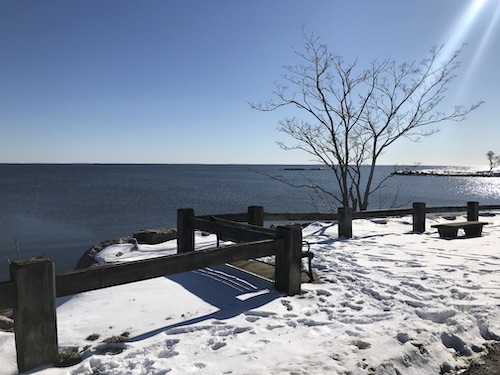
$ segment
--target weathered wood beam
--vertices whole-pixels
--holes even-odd
[[[17,284],[17,302],[14,306],[14,326],[17,360],[19,372],[25,372],[46,363],[56,363],[58,356],[58,344],[57,335],[56,312],[55,271],[54,263],[47,259],[36,259],[32,260],[14,262],[10,264],[11,279]]]
[[[221,264],[273,255],[283,251],[285,241],[280,239],[255,242],[248,244],[239,244],[218,248],[196,251],[189,253],[168,256],[119,264],[106,265],[57,275],[56,280],[57,297],[61,297],[87,291],[149,279],[156,277],[166,276]]]
[[[271,239],[276,236],[276,232],[273,230],[256,226],[233,222],[218,218],[208,219],[197,217],[192,219],[196,229],[216,234],[220,237],[223,238],[236,241],[258,241],[266,239]]]

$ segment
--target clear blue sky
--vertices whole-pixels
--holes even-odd
[[[278,120],[286,116],[286,110],[265,114],[250,109],[248,102],[259,102],[271,98],[275,82],[280,80],[283,65],[296,63],[293,48],[302,49],[301,27],[316,34],[337,54],[348,60],[358,58],[360,62],[389,57],[402,61],[420,60],[426,56],[430,47],[448,41],[453,45],[468,44],[462,56],[463,65],[446,101],[451,104],[470,104],[484,99],[486,103],[463,122],[441,124],[439,133],[416,144],[403,140],[391,148],[381,161],[386,164],[474,165],[487,163],[485,153],[490,150],[500,153],[500,2],[496,0],[420,0],[416,1],[382,0],[280,0],[224,1],[180,0],[71,0],[2,0],[0,6],[0,162],[173,163],[309,163],[311,156],[298,152],[284,152],[276,145],[276,141],[286,141],[286,135],[277,131]],[[474,6],[479,7],[474,17],[467,17]]]

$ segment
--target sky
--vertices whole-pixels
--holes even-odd
[[[308,2],[295,0],[255,1],[150,0],[146,2],[125,0],[66,0],[25,1],[3,0],[0,5],[0,163],[141,163],[302,164],[315,162],[310,155],[297,151],[283,151],[276,142],[291,140],[277,130],[279,120],[287,116],[287,109],[264,113],[251,109],[250,104],[271,100],[275,83],[282,82],[283,66],[298,63],[294,51],[303,49],[302,28],[319,36],[331,51],[349,61],[368,62],[374,59],[390,58],[400,62],[419,61],[426,57],[430,47],[447,42],[453,49],[467,42],[458,76],[449,89],[445,103],[450,108],[456,104],[470,105],[482,100],[486,103],[460,123],[441,123],[436,127],[440,132],[416,144],[404,138],[390,147],[380,160],[380,164],[465,165],[487,165],[486,151],[499,153],[500,77],[496,70],[500,63],[500,3],[496,0],[421,0],[412,2],[392,0],[319,0]]]

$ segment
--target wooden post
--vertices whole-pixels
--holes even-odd
[[[467,221],[478,221],[479,217],[479,202],[471,201],[472,202],[467,202],[468,209],[467,210]]]
[[[421,202],[414,202],[413,205],[413,232],[420,233],[421,233],[425,232],[426,228],[426,208],[425,203]]]
[[[264,226],[264,222],[263,213],[264,211],[262,206],[249,206],[248,209],[248,223],[254,225],[263,227]]]
[[[178,209],[177,216],[177,248],[179,254],[194,251],[194,225],[192,219],[194,216],[194,210],[190,208],[184,209]]]
[[[348,207],[338,207],[338,233],[339,237],[352,238],[352,226],[353,212],[352,208]]]
[[[280,252],[276,255],[275,266],[275,286],[276,290],[287,293],[289,296],[301,293],[301,257],[302,253],[301,249],[302,243],[302,234],[300,226],[295,224],[296,225],[282,226],[277,227],[277,238],[284,238],[286,243],[284,252]]]
[[[19,372],[25,372],[44,364],[55,363],[58,357],[58,349],[56,313],[55,264],[47,259],[33,259],[35,260],[20,261],[11,263],[10,268],[11,280],[16,283],[17,295],[17,303],[14,308],[14,326],[18,368]]]

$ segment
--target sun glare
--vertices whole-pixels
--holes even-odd
[[[496,10],[492,17],[484,34],[482,37],[480,42],[477,48],[475,49],[474,54],[464,79],[464,85],[469,80],[472,73],[479,64],[480,63],[480,59],[483,55],[487,45],[491,38],[493,34],[494,28],[497,22],[500,17],[500,3],[496,6]],[[485,3],[485,0],[480,0],[481,5]]]
[[[478,19],[481,11],[485,9],[486,5],[490,5],[488,0],[474,0],[468,5],[463,14],[452,27],[450,31],[450,35],[444,51],[443,59],[450,55],[464,44],[468,44],[472,38],[473,30],[474,27],[485,27],[480,24]],[[480,64],[480,61],[493,34],[494,28],[500,16],[500,3],[499,3],[494,14],[490,15],[490,19],[486,31],[484,31],[478,43],[473,45],[469,44],[466,49],[472,51],[472,59],[468,62],[464,77],[457,92],[457,97],[461,97],[466,91],[467,84]]]
[[[465,12],[452,29],[450,39],[447,44],[447,48],[446,52],[451,54],[465,42],[465,36],[470,30],[473,26],[479,12],[483,7],[487,0],[474,0],[470,5]]]

